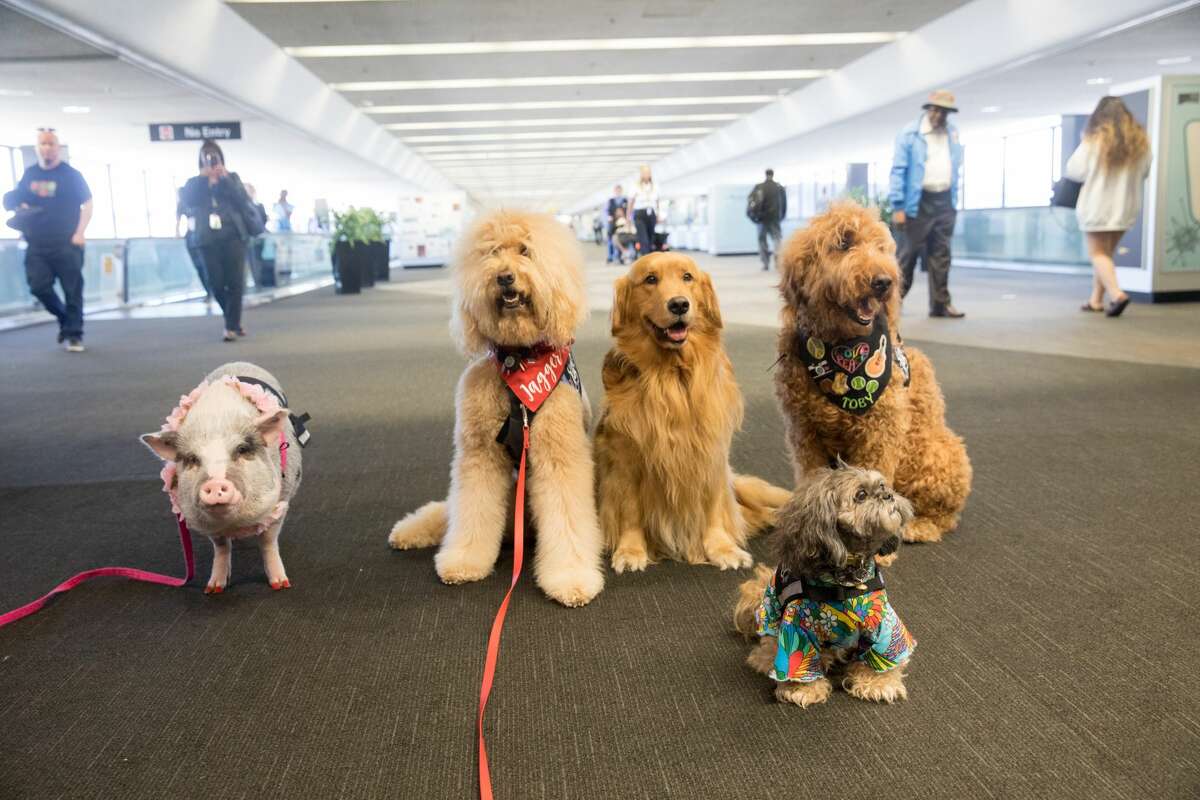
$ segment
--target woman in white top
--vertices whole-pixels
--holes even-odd
[[[1089,300],[1081,310],[1095,312],[1103,311],[1110,317],[1119,316],[1131,300],[1119,287],[1112,256],[1124,233],[1133,226],[1142,209],[1144,180],[1148,174],[1152,156],[1146,131],[1133,117],[1119,97],[1107,96],[1101,100],[1088,121],[1080,144],[1066,164],[1065,177],[1083,183],[1076,206],[1079,228],[1085,232],[1089,254],[1094,268],[1093,290]],[[1110,301],[1108,306],[1103,305],[1106,292]]]
[[[640,257],[654,251],[654,237],[657,221],[658,194],[648,165],[642,165],[640,169],[640,180],[630,197],[629,206],[633,212],[633,218],[636,225]]]

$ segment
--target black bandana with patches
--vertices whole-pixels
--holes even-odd
[[[902,372],[905,386],[910,383],[909,366],[900,341],[893,346],[889,335],[886,315],[881,313],[876,318],[870,334],[836,343],[827,343],[802,331],[798,333],[796,351],[814,382],[829,401],[844,411],[858,416],[872,409],[882,396],[890,381],[893,358]]]

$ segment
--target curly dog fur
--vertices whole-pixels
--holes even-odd
[[[774,512],[791,494],[758,478],[734,475],[728,462],[732,437],[743,421],[743,399],[721,341],[722,318],[712,281],[689,257],[674,253],[654,253],[641,258],[615,284],[611,327],[616,344],[605,357],[603,376],[605,395],[595,436],[600,519],[615,572],[643,570],[657,558],[668,557],[692,563],[710,563],[723,569],[749,567],[753,559],[743,547],[750,535],[771,524]]]
[[[778,343],[780,359],[776,374],[776,392],[784,417],[798,485],[805,474],[840,456],[851,464],[876,470],[913,503],[917,517],[904,536],[909,541],[936,541],[955,528],[970,491],[972,472],[963,441],[944,422],[944,401],[929,359],[917,349],[905,345],[911,371],[909,387],[896,377],[872,409],[859,417],[841,410],[826,400],[796,354],[801,330],[831,343],[868,334],[872,325],[859,322],[886,310],[891,341],[899,341],[899,276],[892,237],[877,215],[849,201],[834,205],[787,241],[781,256],[782,327]]]
[[[434,562],[440,579],[451,584],[483,579],[493,571],[512,513],[515,464],[496,437],[510,411],[509,389],[500,376],[492,353],[495,347],[567,346],[588,313],[580,248],[569,231],[548,215],[501,210],[480,218],[463,238],[451,267],[454,283],[451,330],[460,349],[470,360],[456,388],[455,449],[448,500],[429,503],[397,522],[387,540],[396,549],[441,545]],[[527,504],[537,539],[534,569],[536,583],[553,599],[567,606],[584,606],[603,589],[602,544],[594,502],[592,449],[586,432],[591,420],[588,402],[572,387],[561,382],[544,402],[531,422]]]

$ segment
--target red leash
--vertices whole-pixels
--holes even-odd
[[[501,634],[510,598],[520,576],[523,560],[523,535],[526,462],[529,446],[529,430],[528,419],[523,405],[523,445],[518,472],[516,490],[514,520],[514,557],[511,583],[494,620],[488,640],[477,723],[479,751],[479,774],[480,796],[483,800],[493,800],[493,795],[483,730],[483,723],[488,700],[492,686],[498,659]]]
[[[0,616],[0,627],[4,626],[30,615],[44,607],[55,595],[68,591],[83,582],[97,577],[110,576],[124,577],[134,580],[174,587],[181,587],[190,581],[194,574],[194,563],[191,538],[185,522],[181,515],[177,518],[180,535],[180,541],[185,560],[186,574],[182,579],[128,567],[106,567],[89,570],[78,574],[60,584],[44,596],[34,601]]]

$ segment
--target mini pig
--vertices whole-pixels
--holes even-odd
[[[167,463],[162,472],[165,490],[171,497],[173,510],[184,518],[190,530],[210,537],[214,547],[213,569],[204,593],[222,593],[231,576],[231,539],[257,536],[267,577],[272,589],[291,588],[278,550],[278,540],[291,498],[301,482],[302,460],[297,435],[279,381],[265,369],[246,362],[234,362],[217,368],[171,412],[160,432],[143,434],[140,440]],[[281,469],[281,442],[287,446],[286,470]],[[299,433],[307,439],[301,422]]]

